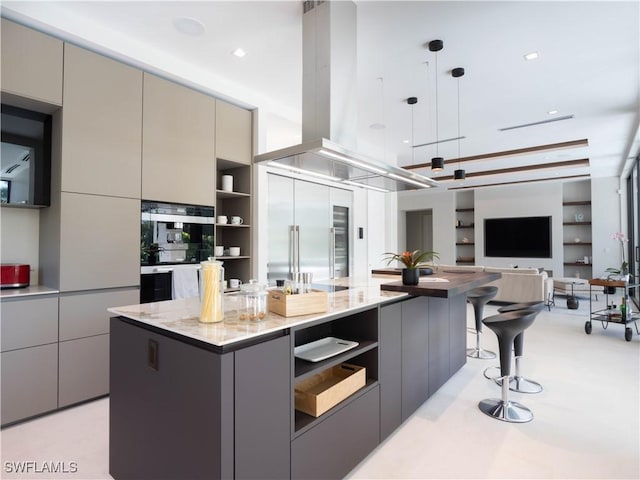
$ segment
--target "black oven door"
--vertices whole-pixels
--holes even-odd
[[[172,274],[170,270],[166,272],[145,273],[141,274],[140,303],[148,303],[157,301],[172,300]]]

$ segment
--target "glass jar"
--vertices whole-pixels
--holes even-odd
[[[261,321],[265,319],[267,315],[267,293],[266,286],[257,282],[258,281],[253,279],[248,282],[250,283],[242,284],[240,287],[244,302],[239,314],[239,320]]]
[[[224,319],[223,293],[224,270],[222,266],[222,262],[216,261],[209,256],[210,260],[201,262],[200,279],[200,289],[201,309],[200,322],[205,323],[211,323],[220,322]]]

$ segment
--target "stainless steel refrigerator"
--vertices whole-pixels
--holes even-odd
[[[268,174],[268,280],[290,279],[295,272],[309,272],[313,274],[313,281],[349,276],[351,239],[350,230],[353,200],[351,191],[273,174]]]

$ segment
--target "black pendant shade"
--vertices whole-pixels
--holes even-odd
[[[442,157],[433,157],[431,160],[431,170],[434,171],[442,171],[444,168],[444,158]]]
[[[454,180],[464,180],[466,176],[466,173],[464,169],[456,169],[454,172]]]

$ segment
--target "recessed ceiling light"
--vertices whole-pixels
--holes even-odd
[[[524,55],[525,60],[534,60],[539,58],[539,54],[536,50],[536,52],[532,52]]]
[[[558,110],[554,110],[556,109],[552,110],[551,110],[547,112],[550,115],[554,115],[558,113]]]
[[[409,140],[403,140],[403,143],[408,144],[409,142]]]
[[[386,128],[384,124],[378,123],[374,123],[370,125],[369,128],[376,130],[381,130]]]
[[[231,53],[235,56],[239,58],[241,58],[245,56],[247,52],[245,51],[241,48],[237,48]]]
[[[180,17],[173,20],[173,24],[177,31],[186,35],[195,36],[199,36],[203,34],[205,30],[204,25],[199,21],[195,19],[187,17]]]

